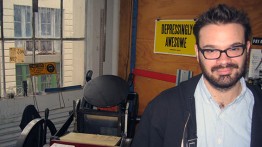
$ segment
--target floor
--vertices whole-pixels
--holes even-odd
[[[15,147],[16,141],[19,136],[21,132],[21,130],[19,126],[21,120],[21,116],[13,116],[12,118],[8,118],[10,119],[5,121],[8,123],[4,123],[0,124],[0,147]],[[61,108],[59,109],[51,110],[49,114],[49,118],[55,125],[56,129],[58,129],[62,126],[69,115],[69,111],[70,111],[74,108],[71,106],[69,107]],[[49,132],[48,131],[47,140],[49,140],[50,136],[51,136]],[[44,112],[40,112],[41,117],[43,118],[44,114]],[[70,130],[74,129],[73,128],[73,125],[71,125]]]
[[[22,131],[19,126],[21,121],[22,114],[24,109],[27,105],[32,104],[36,106],[34,102],[34,98],[29,96],[30,97],[20,97],[12,99],[8,99],[0,98],[0,147],[15,147],[17,139]],[[73,101],[82,98],[83,94],[81,89],[79,90],[73,90],[64,92],[59,94],[57,93],[48,93],[50,94],[36,96],[35,100],[37,101],[37,108],[39,108],[39,113],[42,118],[44,118],[44,109],[49,108],[50,110],[49,115],[49,119],[54,123],[57,130],[60,129],[69,116],[69,112],[73,110]],[[47,139],[48,141],[51,135],[48,131]],[[69,131],[73,130],[73,125],[71,125]]]

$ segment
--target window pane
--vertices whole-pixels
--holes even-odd
[[[27,79],[23,79],[23,70],[21,69],[25,68],[26,65],[20,64],[16,64],[16,89],[22,88],[22,81],[25,80]]]
[[[36,28],[36,37],[45,37],[49,38],[60,37],[60,22],[61,18],[60,11],[60,0],[55,0],[51,3],[46,1],[42,1],[40,0],[39,3],[38,15],[36,17],[36,24],[35,22]]]
[[[10,88],[15,90],[18,94],[23,85],[23,81],[26,81],[28,85],[28,94],[32,93],[34,86],[36,92],[44,91],[45,88],[54,88],[63,81],[61,86],[84,85],[84,54],[85,52],[84,41],[67,40],[71,38],[68,37],[77,38],[83,38],[85,30],[85,0],[69,1],[64,1],[63,12],[63,37],[68,39],[62,42],[58,40],[61,36],[61,19],[60,0],[39,0],[38,5],[38,13],[35,13],[35,34],[36,40],[32,40],[33,35],[32,20],[33,15],[32,10],[32,0],[18,0],[10,1],[4,0],[4,5],[3,14],[5,30],[4,29],[5,37],[16,39],[9,41],[5,41],[5,68],[0,73],[5,73],[5,77],[1,74],[1,79],[5,79],[6,89]],[[46,62],[55,62],[56,64],[57,74],[49,75],[34,76],[34,78],[29,78],[29,69],[28,65],[34,63],[44,63]],[[24,60],[23,62],[11,62],[9,53],[11,48],[20,48],[24,50],[23,56]],[[3,82],[1,82],[1,94],[3,94]],[[21,41],[17,39],[22,38]]]
[[[63,31],[64,37],[68,38],[69,37],[76,37],[81,38],[79,37],[84,37],[85,23],[85,0],[77,0],[77,3],[72,1],[70,2],[64,2],[64,6],[63,7],[65,8],[63,14],[64,14],[64,18],[63,23],[64,21]]]
[[[26,26],[26,37],[31,37],[32,35],[31,23],[27,23]]]
[[[25,23],[26,27],[25,25],[26,31],[26,37],[32,37],[32,17],[31,8],[28,6],[26,10],[26,25]]]
[[[53,50],[53,44],[52,46],[53,42],[54,41],[41,41],[40,47],[41,45],[40,49],[41,47],[41,52],[46,53],[50,52],[51,54]]]
[[[16,72],[17,76],[22,76],[22,67],[21,66],[17,66],[16,68]]]
[[[4,70],[5,74],[5,78],[6,90],[8,89],[10,91],[14,91],[15,93],[16,89],[16,78],[15,74],[16,72],[16,63],[10,61],[10,52],[9,52],[11,47],[14,47],[15,43],[14,41],[6,41],[4,42],[5,50],[5,68]],[[21,69],[18,69],[18,74],[21,74]]]
[[[64,47],[63,50],[63,72],[64,70],[63,77],[64,75],[63,80],[64,86],[81,85],[83,84],[84,79],[84,41],[64,41],[63,46]]]
[[[22,19],[21,16],[21,12],[22,14],[20,6],[16,5],[14,5],[14,21],[19,21],[20,23]]]
[[[51,17],[50,13],[56,12],[51,10],[53,9],[44,8],[40,8],[39,11],[41,17],[40,21],[41,27],[41,35],[42,37],[46,36],[46,37],[50,36],[50,38],[52,34],[51,33]]]
[[[5,5],[6,9],[4,9],[6,15],[4,15],[4,25],[8,27],[5,31],[5,37],[19,37],[25,38],[32,37],[32,12],[31,1],[27,1],[17,0],[16,2],[12,2],[11,6],[9,3],[8,5],[4,3],[4,7]]]
[[[56,9],[55,12],[56,10],[55,15],[55,28],[54,26],[55,32],[55,37],[59,37],[60,35],[61,30],[60,32],[61,29],[60,28],[61,20],[61,15],[60,17],[61,13],[60,15],[60,10]]]
[[[57,80],[56,78],[57,76],[53,74],[49,74],[51,75],[42,75],[40,78],[41,84],[39,89],[41,89],[41,91],[45,91],[46,88],[56,88],[57,86]]]
[[[19,22],[15,22],[14,24],[14,28],[15,32],[14,30],[15,34],[14,33],[15,37],[22,37],[22,32],[21,23]]]

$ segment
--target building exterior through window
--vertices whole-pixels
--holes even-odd
[[[37,8],[34,7],[34,0],[13,0],[11,1],[3,0],[3,33],[1,45],[1,74],[0,72],[1,80],[1,97],[3,97],[5,92],[7,93],[13,91],[17,96],[22,95],[23,87],[23,82],[26,82],[29,95],[33,93],[40,94],[44,92],[46,88],[54,88],[66,86],[83,85],[84,79],[84,71],[74,71],[74,69],[84,69],[84,61],[85,17],[85,0],[78,0],[76,3],[71,0],[62,1],[60,0],[38,0]],[[55,62],[57,74],[49,74],[34,76],[30,76],[29,68],[28,64],[40,63],[44,63],[47,62]],[[19,48],[23,50],[23,61],[15,61],[10,60],[10,48]]]

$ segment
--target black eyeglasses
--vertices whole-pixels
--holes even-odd
[[[229,58],[233,58],[238,57],[243,55],[245,48],[246,50],[246,45],[244,44],[240,44],[242,45],[236,45],[231,47],[224,50],[216,49],[209,49],[207,48],[203,49],[199,47],[199,46],[198,44],[198,49],[203,55],[205,59],[212,60],[219,59],[222,53],[224,52]]]

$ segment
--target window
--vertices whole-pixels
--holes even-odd
[[[28,81],[28,95],[34,86],[34,91],[40,93],[47,88],[55,88],[59,86],[63,87],[77,85],[81,85],[85,84],[84,78],[85,70],[84,64],[86,59],[85,34],[85,24],[86,12],[85,7],[87,3],[86,0],[71,1],[53,0],[38,0],[38,5],[33,5],[33,0],[15,0],[13,1],[0,1],[0,7],[3,6],[3,13],[0,14],[3,18],[3,32],[4,36],[1,36],[1,42],[4,47],[1,51],[4,55],[1,54],[0,67],[0,90],[1,97],[5,97],[7,94],[7,90],[12,89],[18,93],[21,89],[23,81]],[[56,63],[57,74],[49,74],[38,76],[34,76],[30,77],[28,65],[34,63],[44,63],[47,62],[52,62]],[[18,58],[24,58],[22,61],[10,60],[11,55],[10,54],[11,48],[20,48],[24,49],[24,54]],[[63,6],[63,11],[61,11],[61,6]]]
[[[14,36],[17,37],[31,37],[32,35],[32,17],[31,7],[29,6],[14,5]]]
[[[49,40],[45,40],[41,41],[35,41],[35,50],[36,54],[41,55],[45,55],[49,54],[50,55],[55,54],[60,52],[59,41]],[[33,47],[33,41],[25,41],[25,45],[24,45],[26,49],[25,55],[32,55]]]
[[[60,11],[59,9],[47,8],[39,8],[38,16],[37,14],[36,17],[36,36],[39,37],[59,37],[60,35]]]
[[[42,37],[46,38],[51,37],[60,37],[60,10],[52,8],[45,8],[41,7],[35,17],[35,29],[36,37]],[[30,6],[14,5],[14,36],[16,37],[27,38],[32,36],[32,7]],[[16,43],[16,47],[20,47],[25,48],[25,55],[32,55],[34,50],[33,49],[35,44],[35,53],[38,55],[50,55],[55,54],[60,52],[59,41],[51,40],[24,40],[22,41],[17,39]],[[19,93],[18,90],[22,88],[22,82],[25,81],[31,86],[28,86],[28,94],[32,93],[32,83],[28,78],[29,76],[30,78],[28,64],[16,64],[16,85],[17,93]],[[37,87],[36,91],[43,91],[47,88],[53,88],[57,87],[57,79],[56,75],[42,75],[38,76],[36,81]],[[61,66],[58,62],[57,67]]]
[[[55,38],[54,37],[58,38],[60,35],[60,11],[59,9],[49,8],[39,8],[39,11],[35,18],[36,25],[36,37],[44,37],[46,38],[51,37]],[[28,6],[15,5],[14,8],[14,36],[17,37],[26,38],[31,37],[32,33],[32,26],[31,28],[32,22],[32,10],[31,12],[32,7]],[[58,41],[50,40],[45,40],[43,41],[35,41],[35,48],[36,54],[42,54],[40,55],[60,53],[59,43]],[[25,51],[25,55],[32,55],[33,47],[33,42],[32,40],[30,41],[16,41],[16,47],[22,47],[26,49]]]
[[[35,18],[36,28],[36,37],[59,37],[60,33],[60,15],[60,11],[59,9],[49,8],[39,8],[39,11]],[[32,7],[28,6],[14,5],[14,27],[15,37],[31,37],[32,33]]]

